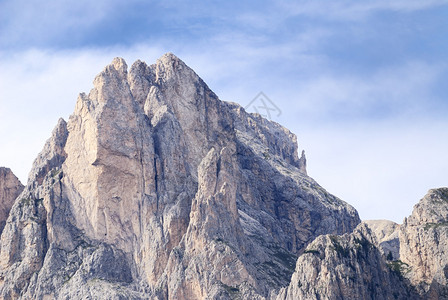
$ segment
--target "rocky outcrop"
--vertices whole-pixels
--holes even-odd
[[[297,262],[295,272],[288,287],[281,290],[276,300],[295,299],[339,299],[343,300],[352,299],[418,299],[418,297],[393,268],[392,266],[387,264],[383,256],[376,246],[376,237],[365,224],[360,224],[353,233],[340,236],[330,235],[322,235],[308,245],[303,255],[300,256]]]
[[[14,201],[24,188],[19,180],[12,172],[9,168],[0,167],[0,235],[2,232],[9,214],[9,212],[14,202]]]
[[[420,293],[429,299],[448,299],[448,192],[448,188],[431,189],[425,196],[414,208],[410,217],[406,218],[400,228],[399,234],[400,244],[400,260],[409,266],[409,271],[404,274],[418,289]]]
[[[281,290],[277,298],[278,300],[291,299],[448,299],[448,250],[447,246],[448,236],[448,188],[432,189],[414,208],[412,215],[404,220],[402,226],[388,220],[375,220],[365,221],[356,228],[353,233],[340,236],[330,235],[321,235],[307,246],[303,254],[298,258],[295,271],[288,287]]]
[[[321,234],[343,234],[352,231],[360,221],[355,209],[327,192],[306,174],[306,160],[304,154],[299,159],[296,137],[288,130],[255,114],[250,114],[237,104],[222,102],[192,70],[173,54],[165,54],[153,66],[137,60],[129,70],[124,60],[117,58],[94,79],[94,87],[89,94],[80,94],[73,113],[67,123],[61,119],[35,162],[26,187],[14,203],[1,239],[0,299],[148,299],[228,299],[238,297],[246,299],[264,299],[275,296],[279,289],[288,285],[297,257],[309,243]]]

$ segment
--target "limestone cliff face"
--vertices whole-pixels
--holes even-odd
[[[14,201],[23,189],[23,186],[16,176],[12,172],[9,168],[0,167],[0,235],[2,232],[4,227],[11,208],[14,202]]]
[[[94,87],[89,94],[80,94],[73,113],[67,123],[61,119],[34,164],[27,185],[14,204],[2,235],[0,255],[0,299],[228,299],[238,297],[245,299],[264,299],[275,296],[279,289],[288,285],[298,256],[309,243],[321,234],[343,234],[352,231],[360,221],[355,209],[327,192],[306,174],[306,161],[304,155],[299,159],[296,137],[288,130],[255,114],[249,114],[237,104],[222,102],[188,66],[172,54],[165,54],[153,66],[137,60],[129,69],[123,59],[117,58],[94,79]]]

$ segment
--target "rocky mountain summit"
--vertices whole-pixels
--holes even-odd
[[[415,207],[417,211],[401,225],[361,223],[354,208],[326,191],[307,175],[305,154],[299,156],[296,136],[285,128],[256,114],[247,113],[239,104],[221,101],[194,71],[173,54],[167,53],[151,66],[138,60],[129,68],[123,59],[117,58],[98,75],[89,94],[80,94],[69,120],[60,119],[51,136],[34,162],[27,184],[15,199],[1,235],[0,248],[0,299],[356,299],[417,299],[442,295],[446,286],[446,228],[446,189],[435,190]],[[1,194],[0,203],[12,203]],[[421,239],[433,244],[421,245]]]
[[[240,105],[221,101],[187,65],[174,55],[166,54],[151,66],[137,60],[129,69],[123,59],[117,58],[94,79],[94,87],[89,94],[80,94],[73,113],[67,122],[61,119],[34,164],[26,187],[14,203],[1,238],[0,298],[7,299],[225,299],[237,297],[248,299],[266,299],[288,284],[297,258],[308,243],[321,234],[340,234],[351,232],[360,221],[355,209],[327,192],[306,174],[304,154],[299,159],[296,137],[288,130],[255,114],[248,114]]]

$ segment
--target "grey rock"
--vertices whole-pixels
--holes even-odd
[[[343,234],[351,231],[361,222],[355,209],[326,191],[306,174],[306,160],[304,154],[299,158],[296,136],[278,124],[248,113],[239,105],[220,101],[198,75],[173,54],[165,54],[153,66],[137,60],[129,70],[123,59],[117,58],[94,79],[94,87],[89,94],[80,94],[73,113],[67,122],[61,119],[33,165],[27,185],[12,207],[1,241],[0,299],[227,299],[239,297],[246,299],[265,299],[274,297],[279,289],[288,285],[298,256],[309,243],[321,234]]]
[[[448,229],[448,188],[431,189],[426,196],[415,206],[411,216],[405,219],[401,225],[385,220],[375,220],[365,221],[356,228],[353,233],[340,236],[330,235],[320,236],[308,245],[304,253],[298,258],[296,268],[288,287],[280,290],[277,299],[425,299],[448,299]]]
[[[276,300],[297,299],[339,299],[343,300],[352,299],[419,299],[419,297],[395,269],[394,265],[386,263],[383,256],[376,246],[376,237],[365,224],[360,224],[353,233],[340,236],[332,235],[322,235],[308,245],[304,253],[298,259],[295,272],[288,287],[281,290]]]
[[[221,101],[192,69],[169,52],[152,65],[137,60],[129,70],[124,59],[117,58],[98,75],[89,94],[80,94],[68,122],[60,119],[51,136],[34,162],[25,188],[8,169],[0,168],[0,222],[4,222],[0,245],[0,299],[343,299],[448,299],[448,268],[448,188],[432,189],[415,207],[411,216],[401,225],[385,220],[360,222],[356,209],[329,193],[307,175],[305,152],[298,157],[297,137],[281,125],[247,112],[238,104]]]
[[[420,202],[415,206],[411,216],[405,219],[403,223],[400,227],[400,259],[410,266],[410,271],[405,274],[417,288],[420,293],[430,299],[448,299],[448,284],[447,286],[448,271],[448,188],[431,189]]]

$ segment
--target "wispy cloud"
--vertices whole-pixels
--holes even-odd
[[[435,122],[430,120],[413,120],[415,121],[389,119],[385,121],[372,123],[362,122],[349,126],[345,124],[333,124],[329,126],[301,128],[300,126],[292,126],[293,130],[299,134],[299,144],[307,150],[308,166],[308,173],[330,192],[337,195],[355,206],[363,219],[376,219],[380,218],[393,220],[400,223],[404,217],[409,215],[414,204],[431,188],[447,186],[446,175],[448,168],[448,161],[445,156],[448,151],[448,120],[440,120]]]
[[[386,0],[368,1],[350,1],[346,0],[342,1],[333,1],[328,0],[324,1],[282,1],[281,4],[291,16],[299,16],[322,17],[326,19],[353,20],[359,20],[367,17],[375,13],[388,11],[403,12],[413,12],[448,5],[448,1],[444,0],[430,0],[426,1],[412,0],[396,0],[390,1]]]
[[[64,39],[75,39],[86,30],[98,24],[110,13],[116,5],[113,1],[89,1],[85,0],[75,1],[58,1],[54,0],[44,1],[5,0],[0,3],[0,12],[1,20],[0,23],[1,33],[0,43],[4,46],[26,44],[43,45],[53,39],[57,39],[61,42]]]
[[[356,76],[345,73],[338,74],[328,67],[327,74],[322,74],[303,82],[298,83],[296,97],[297,101],[295,105],[296,109],[320,119],[324,116],[330,122],[343,118],[347,121],[351,119],[380,119],[407,116],[414,114],[424,115],[430,113],[439,100],[432,92],[436,84],[447,69],[445,64],[432,65],[417,61],[410,61],[402,65],[388,67],[374,71],[373,73]]]

